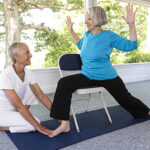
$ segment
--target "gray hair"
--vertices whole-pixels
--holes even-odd
[[[22,46],[28,46],[24,43],[18,42],[14,42],[16,43],[11,44],[8,50],[9,54],[10,57],[13,62],[15,62],[14,56],[15,54],[19,54],[21,51]]]
[[[90,7],[88,11],[89,15],[90,13],[91,18],[94,23],[95,26],[98,27],[104,25],[108,23],[106,14],[104,9],[103,8],[98,6],[93,6],[95,7]]]

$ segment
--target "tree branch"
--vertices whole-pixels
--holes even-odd
[[[19,13],[22,14],[20,13],[24,13],[30,10],[36,9],[40,9],[39,8],[30,6],[30,7],[23,9],[19,9]],[[41,8],[40,8],[41,10],[43,9]]]
[[[20,5],[27,5],[27,7],[21,9],[20,12],[21,13],[23,13],[29,10],[34,9],[39,9],[50,8],[55,11],[62,10],[70,11],[78,9],[82,8],[81,7],[83,7],[83,3],[79,5],[82,6],[80,7],[73,8],[69,8],[65,6],[64,6],[61,4],[58,5],[54,0],[50,2],[43,1],[43,2],[38,1],[34,1],[33,3],[33,1],[23,0],[19,1],[21,0],[18,0],[17,4],[18,2],[18,5],[22,6]]]
[[[21,26],[21,30],[26,30],[30,29],[41,30],[45,31],[47,34],[47,36],[48,34],[50,38],[54,40],[55,40],[55,41],[57,44],[61,44],[57,41],[56,40],[57,39],[54,39],[53,35],[51,33],[48,29],[49,28],[47,28],[43,26],[33,24],[29,24],[27,25],[23,25]]]
[[[39,25],[31,24],[27,24],[29,25],[23,25],[21,26],[21,30],[26,30],[30,29],[41,30],[45,31],[50,37],[52,36],[48,29],[46,27],[42,27]]]

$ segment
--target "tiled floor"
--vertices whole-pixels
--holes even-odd
[[[150,148],[150,121],[146,122],[142,123],[132,126],[119,130],[100,136],[90,139],[84,141],[68,147],[62,149],[65,150],[116,150],[149,150]],[[143,101],[144,103],[150,107],[150,81],[145,81],[141,82],[138,82],[127,84],[127,87],[131,94],[137,97]],[[38,117],[43,121],[51,119],[49,116],[49,111],[44,108],[41,104],[34,106],[31,108],[31,112]],[[17,150],[13,143],[10,140],[4,132],[0,132],[0,150]],[[108,92],[104,92],[104,97],[108,106],[118,105],[117,104],[117,103]],[[90,106],[91,105],[96,104],[100,102],[98,93],[97,94],[92,95]],[[83,102],[74,102],[73,105],[76,108],[83,107]],[[53,98],[54,94],[50,94],[48,95],[52,100]],[[77,98],[77,94],[72,97]]]

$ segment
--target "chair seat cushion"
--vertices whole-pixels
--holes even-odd
[[[92,93],[101,92],[107,90],[103,87],[85,87],[83,88],[78,89],[73,93],[80,94],[87,94]]]

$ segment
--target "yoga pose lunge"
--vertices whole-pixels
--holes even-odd
[[[150,114],[149,108],[142,102],[138,99],[132,96],[128,91],[123,82],[112,65],[110,60],[110,56],[112,52],[113,48],[115,48],[126,52],[134,50],[138,48],[137,38],[135,24],[135,19],[136,11],[137,10],[133,11],[133,5],[128,4],[126,7],[127,16],[123,18],[129,26],[130,34],[130,40],[124,38],[109,30],[105,30],[101,27],[107,23],[107,19],[106,14],[103,8],[97,6],[89,8],[88,12],[86,14],[85,21],[88,31],[84,35],[81,40],[73,30],[73,24],[70,17],[67,17],[66,23],[69,30],[76,44],[80,51],[80,55],[82,63],[81,73],[79,74],[68,76],[60,79],[58,83],[50,116],[56,119],[62,120],[59,127],[53,131],[51,133],[49,136],[52,137],[59,135],[61,133],[70,131],[69,116],[72,93],[78,89],[83,87],[90,86],[96,86],[96,85],[104,87],[115,99],[120,105],[135,117],[143,118]]]

